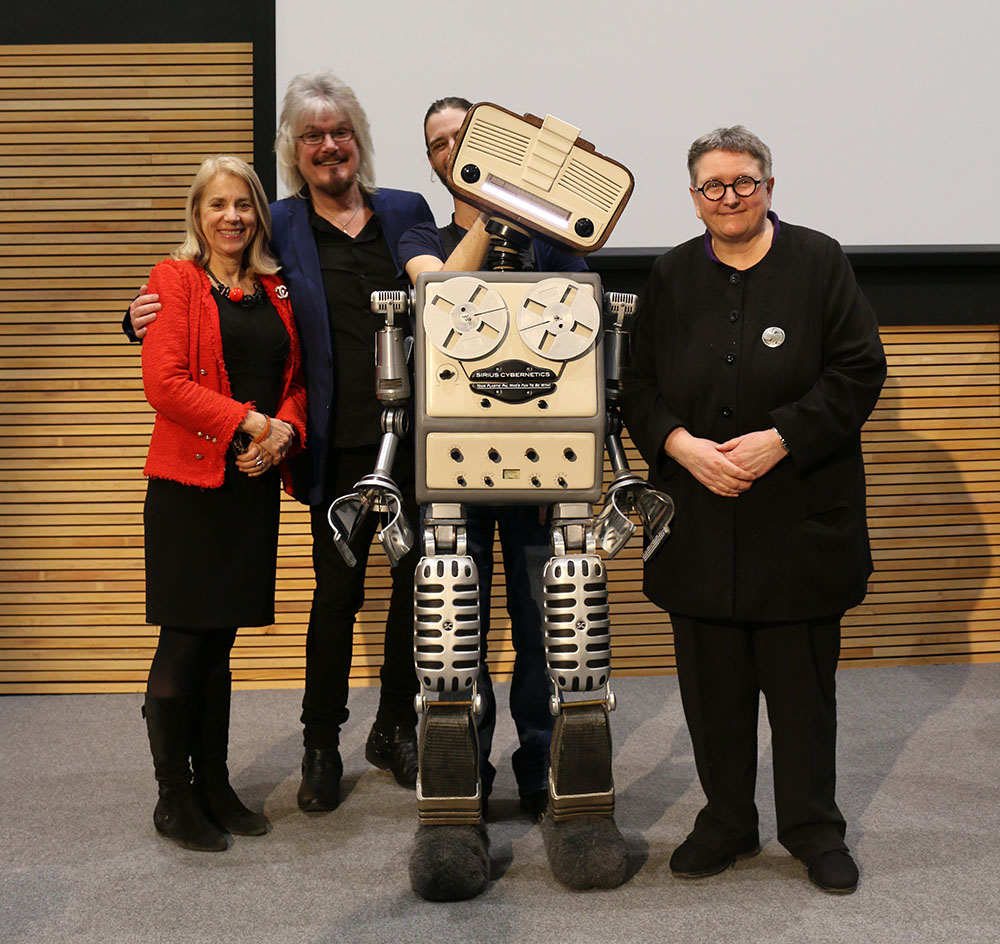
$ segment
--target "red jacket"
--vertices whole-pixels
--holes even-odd
[[[234,401],[223,358],[219,315],[205,271],[190,261],[167,259],[155,266],[149,280],[149,291],[160,295],[162,310],[149,328],[142,347],[143,380],[146,399],[157,412],[144,474],[149,477],[170,479],[190,486],[221,487],[225,473],[225,456],[236,430],[254,404]],[[286,290],[279,276],[267,275],[260,278],[290,337],[290,349],[283,375],[277,417],[295,426],[298,436],[291,455],[304,448],[306,430],[306,398],[299,341]],[[291,482],[286,463],[279,465],[286,490],[291,491]]]

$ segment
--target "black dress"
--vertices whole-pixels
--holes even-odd
[[[207,629],[273,624],[280,490],[280,477],[274,467],[255,479],[236,469],[233,449],[228,450],[224,483],[220,488],[201,488],[163,479],[149,479],[144,510],[146,577],[146,620],[150,623],[188,629]],[[287,330],[266,294],[236,304],[212,290],[219,309],[224,362],[235,401],[254,401],[257,410],[272,416],[277,409],[285,361],[291,348]]]

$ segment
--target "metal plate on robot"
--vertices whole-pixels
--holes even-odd
[[[425,441],[426,484],[429,489],[453,491],[459,501],[544,503],[566,500],[568,494],[591,491],[597,484],[595,453],[599,448],[603,452],[603,442],[592,433],[517,432],[513,433],[450,431],[427,434]]]
[[[531,364],[519,359],[512,359],[472,371],[469,375],[470,388],[473,392],[511,403],[521,403],[539,396],[552,394],[556,388],[557,374],[549,368]]]

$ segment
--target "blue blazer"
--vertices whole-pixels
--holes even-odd
[[[298,327],[307,386],[308,408],[306,450],[290,461],[296,498],[312,506],[338,497],[323,495],[323,489],[331,436],[331,418],[335,370],[328,312],[317,247],[309,221],[307,200],[292,196],[271,204],[272,222],[272,247],[282,263],[281,275],[289,290],[293,313]],[[417,193],[388,189],[380,189],[367,196],[378,219],[400,278],[406,279],[396,250],[401,235],[418,223],[434,221],[425,199]]]

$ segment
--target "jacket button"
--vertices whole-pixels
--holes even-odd
[[[199,370],[199,374],[203,376],[207,375],[207,369],[203,368]]]
[[[199,453],[195,455],[195,457],[197,460],[201,460],[205,457],[201,454]]]
[[[213,442],[211,443],[217,443],[217,438],[213,437],[211,441]]]
[[[733,272],[730,276],[729,280],[731,284],[737,284],[740,282],[741,278],[740,274],[737,272]]]
[[[730,322],[735,322],[739,319],[740,315],[739,310],[733,310],[729,312],[728,318]]]
[[[726,362],[731,365],[735,363],[737,359],[736,355],[733,353],[729,353],[726,357]]]
[[[731,407],[725,406],[727,407],[722,408],[721,413],[723,417],[728,418],[732,415],[733,411]]]

